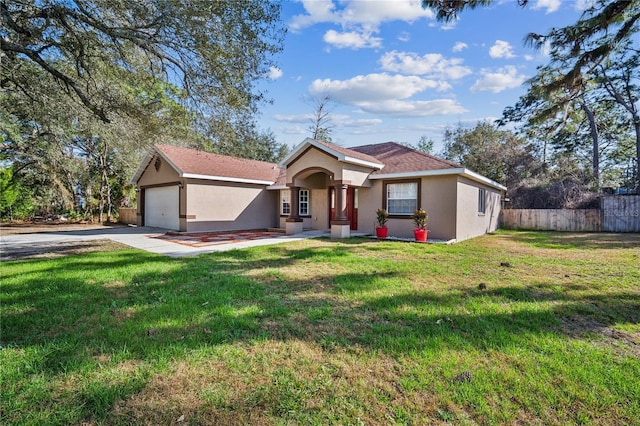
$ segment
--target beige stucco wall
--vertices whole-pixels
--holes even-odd
[[[498,226],[499,216],[501,204],[501,193],[497,190],[473,181],[463,177],[458,177],[457,188],[458,214],[456,223],[457,231],[457,240],[460,241],[482,235],[486,233],[495,231]],[[485,214],[478,213],[478,192],[480,188],[486,189],[485,208]]]
[[[326,230],[330,229],[328,217],[329,216],[328,197],[328,189],[310,189],[311,205],[311,213],[310,217],[303,217],[303,229]],[[277,210],[279,217],[278,226],[283,229],[286,227],[286,223],[287,215],[280,215],[282,202],[280,197],[284,191],[273,191],[278,193],[278,203]],[[304,187],[300,189],[309,189]]]
[[[456,239],[456,219],[460,206],[456,204],[456,188],[457,176],[434,176],[422,179],[422,208],[426,209],[428,214],[427,229],[429,229],[429,238],[444,240]]]
[[[336,158],[329,155],[314,147],[312,147],[287,167],[287,184],[291,184],[302,187],[313,187],[310,182],[305,181],[305,174],[300,175],[298,174],[310,169],[316,169],[321,168],[333,175],[333,179],[327,183],[330,185],[332,181],[348,181],[353,186],[359,186],[366,185],[367,178],[373,169],[356,165],[339,162]],[[292,182],[293,176],[297,176],[296,182]]]
[[[185,217],[187,231],[215,231],[261,229],[277,227],[278,200],[277,191],[267,191],[264,185],[245,184],[215,181],[188,180],[186,188],[187,203]]]
[[[429,238],[448,240],[455,238],[456,228],[456,176],[442,176],[440,177],[426,177],[421,179],[421,207],[427,210],[429,217],[426,227],[430,230]],[[372,180],[372,187],[359,189],[359,231],[375,234],[376,216],[376,209],[383,208],[383,180]],[[413,238],[413,231],[415,226],[410,216],[403,218],[390,218],[387,224],[390,236],[402,238]],[[393,182],[393,180],[385,180],[384,182]]]
[[[158,170],[155,169],[156,158],[153,158],[139,179],[138,184],[141,187],[155,185],[170,182],[176,182],[180,180],[179,175],[175,169],[165,161],[162,159]]]
[[[368,178],[373,169],[350,164],[342,163],[342,180],[350,183],[349,185],[358,187],[362,186],[366,186],[370,185]]]
[[[313,168],[321,168],[326,170],[333,174],[333,180],[342,180],[341,164],[333,157],[315,148],[311,148],[287,167],[287,184],[292,184],[302,186],[302,182],[292,182],[293,177],[305,170]]]
[[[363,187],[358,189],[358,231],[375,234],[376,216],[376,210],[382,206],[382,182],[379,180],[372,180],[369,187]],[[391,231],[391,224],[389,223],[386,225],[389,226]],[[396,229],[394,226],[394,232]]]

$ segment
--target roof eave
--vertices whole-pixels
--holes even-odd
[[[471,171],[465,168],[452,168],[450,169],[442,169],[422,171],[417,171],[382,174],[376,174],[369,176],[369,179],[386,179],[409,178],[434,176],[457,175],[461,175],[473,180],[503,191],[508,190],[505,186],[498,183],[477,173]]]
[[[130,180],[130,183],[136,185],[139,180],[144,172],[144,171],[148,166],[153,158],[155,154],[155,150],[149,150],[145,155]]]
[[[266,190],[279,190],[290,189],[289,187],[283,184],[279,185],[274,185],[276,184],[268,186],[267,186]]]
[[[187,173],[181,173],[179,177],[183,178],[209,180],[229,182],[240,183],[244,183],[262,185],[268,185],[266,186],[274,185],[275,181],[262,180],[256,179],[252,179],[233,177],[222,176],[206,175]]]

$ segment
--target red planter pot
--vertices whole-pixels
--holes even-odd
[[[377,238],[387,238],[388,234],[388,229],[385,225],[385,227],[376,227],[376,234]]]
[[[427,241],[428,231],[427,229],[423,229],[418,228],[414,229],[414,236],[416,241],[421,242],[425,242]]]

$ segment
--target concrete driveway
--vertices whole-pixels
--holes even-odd
[[[15,260],[18,253],[31,252],[44,252],[76,243],[84,243],[92,241],[97,243],[101,240],[108,240],[146,251],[173,257],[193,256],[205,253],[221,251],[273,244],[321,236],[327,234],[319,231],[312,231],[290,236],[279,235],[272,238],[268,238],[201,247],[195,247],[178,243],[171,240],[156,238],[165,234],[166,230],[157,228],[123,226],[118,225],[114,226],[102,226],[90,229],[57,230],[55,226],[48,226],[47,232],[8,233],[5,228],[0,228],[0,260]]]

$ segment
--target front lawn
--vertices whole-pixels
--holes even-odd
[[[321,239],[174,260],[131,249],[83,254],[50,259],[0,262],[1,302],[0,357],[0,424],[301,424],[305,425],[346,424],[637,424],[640,417],[640,236],[502,232],[454,245],[425,245],[357,239],[338,242]]]

